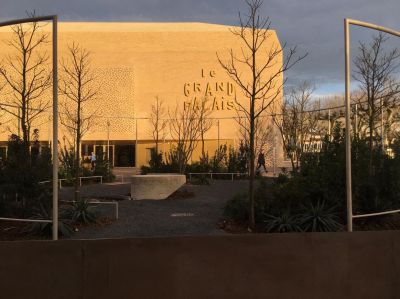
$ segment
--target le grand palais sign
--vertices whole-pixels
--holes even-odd
[[[201,78],[194,82],[188,82],[184,83],[183,94],[184,92],[184,108],[200,109],[202,102],[206,101],[207,108],[213,111],[235,110],[235,85],[231,82],[218,80],[217,73],[214,69],[201,69],[200,74]]]

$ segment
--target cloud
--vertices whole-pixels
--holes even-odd
[[[396,0],[306,0],[264,0],[263,14],[270,16],[273,28],[277,30],[280,40],[291,46],[297,45],[300,52],[309,54],[307,58],[286,74],[291,85],[299,80],[307,79],[316,83],[318,93],[327,85],[340,84],[344,81],[343,20],[346,17],[367,21],[400,30],[400,20],[397,15],[400,8],[400,1]],[[245,10],[244,1],[240,0],[97,0],[19,0],[0,0],[0,19],[8,19],[14,17],[25,17],[25,11],[31,11],[35,9],[38,14],[59,14],[60,20],[69,21],[157,21],[195,21],[236,25],[237,21],[237,12]],[[358,40],[370,37],[373,33],[364,29],[352,29],[351,33],[353,54]],[[391,45],[400,46],[400,40],[395,40]]]

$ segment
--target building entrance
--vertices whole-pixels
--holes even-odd
[[[135,165],[135,145],[115,145],[115,162],[114,166],[117,167],[134,167]]]

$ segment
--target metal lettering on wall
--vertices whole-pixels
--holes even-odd
[[[200,109],[201,103],[206,100],[210,109],[213,110],[235,110],[235,104],[234,98],[235,90],[235,86],[232,82],[226,81],[220,81],[216,80],[217,74],[215,70],[209,70],[201,69],[201,78],[207,80],[204,82],[188,82],[184,83],[183,93],[185,97],[184,108]]]

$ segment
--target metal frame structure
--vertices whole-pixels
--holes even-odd
[[[52,61],[53,65],[52,69],[53,73],[53,139],[52,141],[53,151],[52,155],[53,159],[53,203],[52,220],[42,220],[44,221],[53,223],[52,228],[52,236],[53,240],[58,240],[58,88],[57,53],[58,55],[57,46],[57,28],[58,20],[57,15],[52,15],[48,16],[43,16],[26,18],[22,19],[18,19],[2,22],[0,22],[0,27],[16,25],[20,24],[37,22],[50,21],[52,22]]]
[[[352,202],[352,187],[351,164],[351,140],[350,129],[351,125],[350,112],[351,112],[350,105],[351,105],[350,100],[350,34],[349,30],[351,25],[372,29],[390,34],[395,36],[400,37],[400,32],[381,26],[361,21],[345,18],[344,22],[345,68],[345,107],[346,115],[345,119],[346,127],[346,185],[347,211],[347,226],[348,232],[353,232],[353,219],[358,218],[376,216],[387,214],[396,213],[400,211],[398,210],[375,213],[360,215],[353,215]]]

